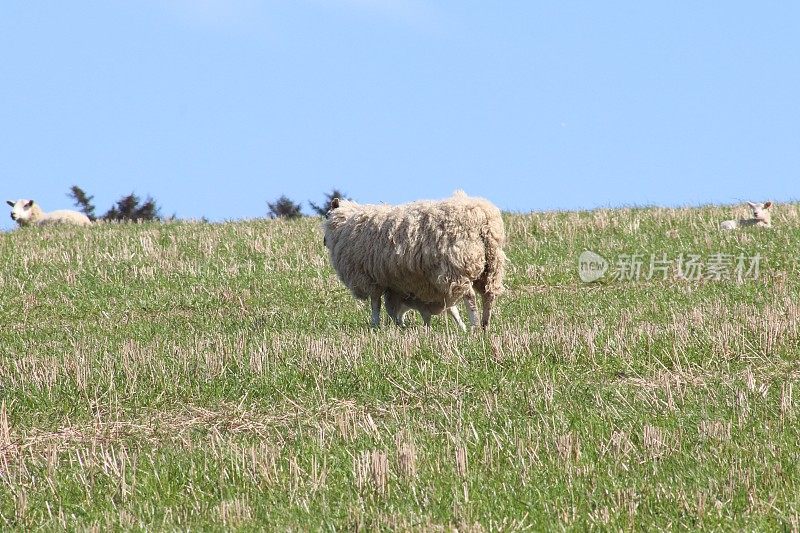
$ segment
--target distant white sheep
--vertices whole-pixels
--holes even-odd
[[[90,220],[85,214],[71,210],[59,210],[48,213],[43,212],[40,206],[32,200],[24,199],[20,199],[15,202],[11,201],[6,201],[12,208],[11,217],[19,226],[57,224],[87,225],[92,224]]]
[[[726,220],[720,223],[720,228],[724,230],[731,230],[743,227],[753,226],[764,227],[772,227],[771,220],[771,214],[770,209],[773,203],[769,201],[765,203],[760,203],[746,202],[752,210],[752,218],[746,219],[738,219]]]
[[[483,305],[481,325],[488,328],[494,299],[503,291],[505,230],[500,211],[487,200],[469,197],[460,190],[449,198],[439,201],[419,201],[397,206],[383,205],[361,205],[351,201],[334,199],[327,217],[324,242],[330,253],[332,264],[340,279],[358,299],[371,299],[371,322],[374,328],[380,324],[381,298],[387,290],[391,291],[389,301],[395,303],[397,294],[413,307],[423,307],[426,313],[451,308],[459,301],[477,291],[482,297]],[[396,306],[393,318],[397,321],[401,314]]]

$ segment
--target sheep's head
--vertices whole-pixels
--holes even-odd
[[[326,220],[325,229],[328,225],[327,221],[330,219],[332,210],[338,208],[340,204],[340,201],[338,197],[335,197],[330,200],[329,208],[325,215]],[[323,245],[327,247],[327,240],[325,236],[323,238]]]
[[[15,202],[7,201],[7,204],[12,207],[11,218],[20,225],[23,226],[29,224],[35,215],[34,205],[35,205],[33,200],[20,199]]]
[[[330,248],[335,245],[336,235],[337,231],[341,225],[345,224],[350,217],[358,210],[358,204],[352,201],[333,198],[331,201],[324,225],[325,235],[323,242],[324,245]]]
[[[772,206],[772,202],[770,201],[764,203],[759,203],[747,202],[752,210],[753,218],[754,219],[767,225],[771,225],[771,212],[769,211]]]

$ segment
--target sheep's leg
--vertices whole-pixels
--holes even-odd
[[[482,293],[482,316],[481,325],[484,330],[488,329],[490,321],[493,302],[494,298],[493,294],[486,293]]]
[[[479,321],[478,317],[477,306],[475,299],[475,295],[474,291],[470,290],[467,294],[464,295],[464,301],[466,305],[468,317],[470,322],[470,326],[476,327],[479,325]]]
[[[447,307],[447,311],[454,320],[458,326],[463,332],[468,331],[463,321],[460,316],[459,309],[455,306]]]
[[[371,327],[376,328],[380,327],[381,294],[377,296],[370,296],[371,310]]]

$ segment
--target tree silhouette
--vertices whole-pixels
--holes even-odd
[[[107,221],[146,221],[161,220],[160,209],[153,198],[149,196],[142,202],[140,198],[133,193],[122,197],[107,211],[100,218]],[[95,207],[92,203],[94,196],[87,195],[85,191],[77,185],[73,185],[67,196],[73,199],[74,205],[78,208],[92,220],[96,220]]]
[[[78,185],[74,185],[70,188],[70,192],[66,195],[73,199],[73,204],[77,207],[92,221],[96,220],[95,211],[95,207],[91,202],[94,196],[88,196]]]
[[[160,220],[159,208],[154,200],[149,195],[143,203],[142,203],[139,197],[132,193],[122,197],[105,213],[102,218],[108,221],[147,221]]]
[[[274,203],[268,202],[268,213],[269,217],[274,219],[279,218],[283,218],[294,219],[302,216],[301,205],[294,202],[284,195],[280,196]]]
[[[324,217],[327,216],[327,213],[329,210],[331,202],[334,198],[345,199],[351,200],[346,195],[346,194],[335,188],[333,188],[330,193],[325,193],[325,201],[320,205],[318,205],[309,200],[308,202],[313,211],[317,214]]]

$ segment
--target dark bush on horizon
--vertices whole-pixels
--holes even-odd
[[[153,198],[148,195],[143,202],[137,195],[133,193],[122,197],[108,210],[99,218],[106,221],[156,221],[161,220],[160,209]],[[68,196],[73,199],[74,205],[78,208],[92,220],[97,220],[95,213],[95,207],[91,202],[94,197],[87,195],[85,191],[77,185],[73,185],[70,189]]]
[[[161,220],[160,213],[160,209],[153,198],[149,196],[142,202],[140,198],[133,193],[122,197],[104,214],[102,218],[107,221],[154,221]]]
[[[284,195],[283,195],[274,202],[268,202],[268,216],[273,219],[283,218],[294,219],[302,217],[301,205],[294,202]]]
[[[70,192],[66,195],[73,199],[74,206],[78,208],[83,213],[92,221],[96,221],[95,207],[91,202],[94,196],[88,196],[78,185],[74,185],[70,188]]]

